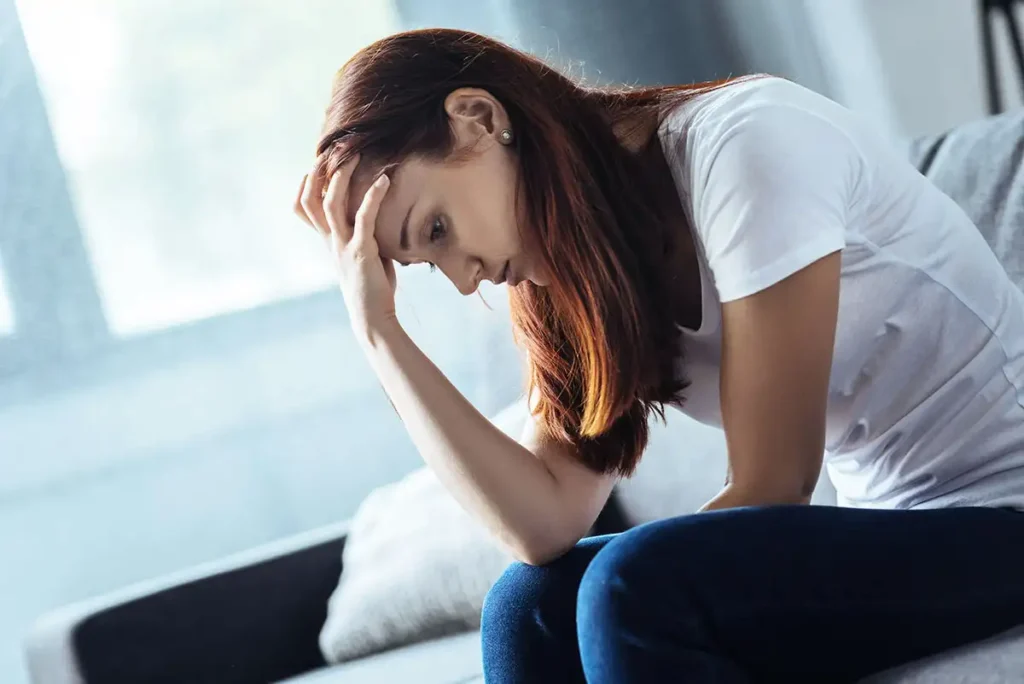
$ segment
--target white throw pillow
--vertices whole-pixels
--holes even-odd
[[[460,507],[428,468],[420,468],[399,481],[373,491],[354,515],[343,552],[343,569],[340,580],[329,601],[327,618],[318,641],[327,662],[338,663],[395,647],[478,628],[483,601],[487,591],[512,560],[492,539],[487,531]],[[518,437],[527,417],[525,409],[515,404],[493,420],[505,433]]]
[[[329,601],[327,618],[318,641],[326,661],[337,663],[415,642],[478,628],[483,600],[488,590],[512,559],[497,547],[488,534],[450,496],[431,471],[423,467],[398,482],[376,490],[363,502],[353,519],[343,553],[343,570],[338,586]]]

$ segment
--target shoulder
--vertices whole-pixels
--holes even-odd
[[[751,157],[767,162],[783,163],[788,160],[812,161],[821,155],[860,156],[858,141],[860,123],[852,113],[826,97],[785,79],[767,76],[746,77],[713,90],[698,94],[680,104],[665,117],[659,130],[663,148],[671,166],[684,166],[698,180],[701,173],[706,174],[724,152],[733,157]]]
[[[857,143],[853,120],[843,108],[822,96],[782,79],[767,78],[752,79],[698,96],[684,104],[665,121],[663,144],[669,163],[723,302],[744,297],[766,288],[820,258],[844,247],[847,209],[864,178],[866,165]]]

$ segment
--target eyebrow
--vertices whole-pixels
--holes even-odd
[[[412,203],[409,208],[403,220],[401,227],[399,245],[401,251],[408,251],[409,247],[408,226],[409,219],[413,208],[414,203]]]

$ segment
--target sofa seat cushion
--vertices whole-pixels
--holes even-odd
[[[984,641],[955,649],[903,666],[881,673],[866,680],[863,684],[1005,684],[1011,682],[1024,682],[1024,628],[1018,628]]]
[[[390,684],[400,682],[414,682],[418,684],[483,684],[480,637],[479,632],[469,632],[462,634],[420,643],[312,672],[287,680],[287,684]]]
[[[473,632],[418,644],[333,667],[323,669],[289,680],[288,684],[389,684],[393,682],[416,682],[420,684],[483,684],[479,633]],[[1024,628],[1020,628],[985,641],[956,649],[870,677],[862,684],[1004,684],[1008,682],[1024,682]]]

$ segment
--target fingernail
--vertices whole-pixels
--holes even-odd
[[[375,182],[374,185],[380,188],[386,187],[389,184],[390,180],[386,174],[381,174]]]

